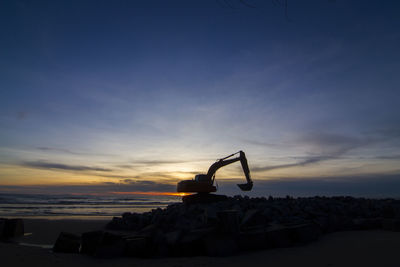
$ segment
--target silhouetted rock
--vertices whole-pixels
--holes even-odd
[[[239,224],[238,211],[236,210],[225,210],[217,213],[217,217],[219,221],[219,229],[221,233],[234,234],[238,234],[239,232]]]
[[[280,225],[273,225],[269,227],[268,227],[265,232],[265,238],[268,246],[273,248],[280,247],[288,247],[293,245],[293,240],[291,237],[291,228]]]
[[[4,236],[4,232],[6,223],[6,219],[0,218],[0,238],[1,240]]]
[[[206,255],[209,256],[213,256],[222,257],[235,255],[239,250],[239,247],[234,237],[229,235],[210,235],[205,238],[204,242]]]
[[[358,218],[352,220],[353,224],[354,230],[367,230],[378,229],[382,227],[382,219],[380,218]]]
[[[147,239],[149,238],[137,236],[139,237],[133,237],[125,239],[126,244],[125,251],[125,255],[131,257],[149,257],[153,253],[150,249],[149,240]]]
[[[24,223],[22,219],[1,219],[0,222],[0,230],[2,230],[0,236],[1,237],[6,239],[11,238],[22,236],[24,235]]]
[[[80,252],[84,254],[95,255],[96,252],[102,241],[104,233],[103,231],[91,231],[93,232],[89,232],[83,233],[81,239],[82,239],[81,248]]]
[[[77,235],[69,233],[61,232],[56,241],[53,247],[53,251],[55,252],[72,253],[79,253],[79,251],[81,243],[81,237]]]
[[[266,239],[266,229],[262,228],[258,229],[255,229],[250,231],[242,232],[239,235],[237,240],[238,244],[240,250],[245,251],[249,251],[253,250],[264,249],[270,247]]]
[[[400,230],[400,219],[398,218],[396,219],[383,219],[382,222],[382,227],[384,230],[391,231],[399,232]]]
[[[108,232],[104,232],[100,244],[96,247],[95,256],[101,258],[110,258],[119,257],[123,255],[125,251],[125,241],[122,237],[122,236],[114,234]]]
[[[337,231],[378,229],[382,227],[387,230],[394,231],[399,231],[400,210],[400,200],[390,199],[371,199],[347,197],[323,197],[295,198],[288,196],[284,198],[253,198],[238,196],[230,197],[211,194],[197,194],[182,198],[184,202],[170,205],[164,209],[159,208],[142,214],[126,212],[120,217],[114,217],[107,226],[108,229],[130,231],[131,235],[104,242],[104,233],[93,232],[84,234],[82,238],[82,253],[95,255],[104,254],[115,256],[121,255],[121,249],[125,246],[124,255],[138,257],[195,256],[201,255],[222,256],[231,255],[241,251],[245,251],[275,247],[285,247],[307,243],[318,239],[321,234]],[[114,251],[110,248],[114,246],[119,247]]]
[[[182,197],[182,199],[183,203],[188,204],[197,204],[212,203],[216,202],[225,201],[229,198],[228,197],[224,195],[211,194],[197,193],[199,194],[195,194]]]
[[[289,227],[291,239],[296,243],[308,243],[317,240],[321,234],[321,230],[319,226],[315,224],[311,223],[307,223],[307,224],[294,225]]]
[[[87,254],[102,258],[107,258],[118,257],[123,255],[125,251],[126,241],[121,234],[119,235],[108,232],[100,231],[94,231],[90,232],[82,233],[81,242],[81,248],[80,253]]]

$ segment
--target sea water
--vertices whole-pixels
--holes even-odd
[[[0,217],[6,218],[59,219],[110,219],[115,216],[120,216],[126,212],[135,212],[140,213],[150,211],[157,208],[163,208],[170,204],[181,202],[181,198],[176,196],[100,196],[86,195],[82,196],[70,195],[47,195],[9,194],[0,194]]]

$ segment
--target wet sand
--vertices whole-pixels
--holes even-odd
[[[320,267],[325,266],[334,267],[338,266],[350,267],[361,266],[365,267],[372,266],[396,267],[400,266],[400,259],[398,253],[400,246],[400,232],[372,231],[350,231],[348,232],[338,232],[322,236],[319,241],[304,246],[267,250],[248,253],[230,257],[220,258],[204,257],[182,258],[147,259],[128,258],[106,259],[99,259],[84,255],[74,254],[53,253],[50,249],[20,245],[9,243],[0,243],[0,259],[1,266],[39,266],[43,267],[52,266],[60,267],[64,266],[73,267],[84,266],[88,267],[93,266],[161,266],[165,267],[192,266],[283,266],[304,266],[311,267],[316,266]],[[25,220],[25,232],[33,234],[21,238],[19,242],[44,245],[52,245],[61,231],[65,231],[79,234],[86,231],[102,229],[108,221],[94,220]]]

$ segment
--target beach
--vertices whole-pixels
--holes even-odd
[[[239,255],[227,257],[192,257],[152,259],[130,258],[99,259],[91,256],[75,254],[53,253],[49,247],[54,243],[61,231],[79,234],[88,231],[102,229],[109,220],[62,220],[26,219],[24,222],[26,235],[16,241],[27,244],[24,245],[0,242],[0,256],[2,266],[70,266],[133,266],[227,266],[307,266],[388,266],[399,267],[398,250],[400,243],[400,232],[392,232],[379,230],[369,231],[354,231],[336,232],[321,236],[319,240],[306,245],[287,248],[282,248],[243,253]]]

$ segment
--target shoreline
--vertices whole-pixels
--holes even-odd
[[[390,232],[378,230],[370,231],[352,231],[336,232],[324,235],[318,240],[303,246],[254,251],[228,257],[188,257],[153,259],[127,258],[101,259],[79,254],[54,253],[49,249],[19,245],[15,243],[0,243],[0,255],[2,266],[17,266],[36,265],[45,267],[57,265],[58,267],[67,266],[107,266],[111,264],[117,264],[122,267],[135,265],[152,267],[159,266],[219,266],[227,264],[231,266],[241,266],[249,264],[253,266],[280,266],[284,267],[297,265],[318,266],[328,266],[332,267],[339,266],[382,266],[393,267],[398,266],[398,247],[400,247],[400,232]],[[93,220],[54,220],[30,219],[25,221],[26,233],[33,233],[15,241],[34,244],[49,244],[56,239],[61,231],[76,233],[101,229],[109,221]]]

